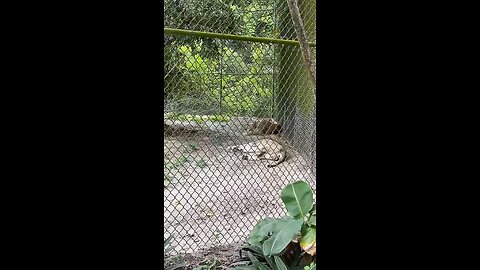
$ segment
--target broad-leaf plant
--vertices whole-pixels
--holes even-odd
[[[279,219],[271,218],[267,218],[260,220],[251,232],[248,240],[248,244],[241,249],[247,253],[248,257],[247,261],[238,262],[232,265],[237,270],[250,270],[254,269],[261,270],[284,270],[289,269],[316,270],[316,206],[313,202],[313,192],[309,185],[303,181],[297,181],[286,186],[281,192],[280,196],[284,204],[287,211],[287,215]]]

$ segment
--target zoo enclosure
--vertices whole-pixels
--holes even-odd
[[[164,64],[164,116],[165,124],[176,127],[164,134],[165,156],[164,160],[165,235],[173,235],[174,242],[180,251],[192,251],[215,244],[225,244],[241,241],[261,217],[284,215],[277,193],[288,183],[302,179],[314,185],[316,152],[315,123],[315,104],[312,92],[313,88],[303,63],[286,0],[247,0],[243,1],[197,0],[164,0],[164,7]],[[249,126],[256,118],[270,117],[281,123],[283,128],[281,136],[287,139],[290,158],[275,168],[265,169],[264,164],[241,161],[239,157],[225,152],[226,146],[252,141],[259,138],[244,135]],[[298,2],[312,51],[315,55],[315,24],[316,16],[315,1],[305,0]]]

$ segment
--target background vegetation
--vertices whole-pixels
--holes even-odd
[[[166,112],[176,112],[182,114],[271,116],[274,68],[274,54],[273,45],[245,42],[192,37],[182,37],[165,35],[164,72],[165,84],[164,95]],[[207,1],[195,0],[182,1],[178,0],[165,0],[165,27],[253,36],[264,36],[271,37],[274,33],[274,14],[272,1],[258,0],[211,0]]]

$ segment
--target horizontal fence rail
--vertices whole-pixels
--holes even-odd
[[[164,34],[170,35],[189,36],[204,37],[222,39],[233,40],[248,41],[261,43],[272,44],[279,44],[295,46],[299,46],[299,42],[294,40],[276,39],[272,38],[247,36],[226,34],[207,32],[188,30],[178,29],[164,28]],[[308,42],[309,46],[314,47],[317,45],[313,42]]]

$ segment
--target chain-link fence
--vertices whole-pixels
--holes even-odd
[[[284,186],[293,181],[306,180],[315,191],[315,100],[313,96],[313,88],[302,60],[299,46],[263,41],[259,42],[229,39],[227,35],[219,38],[205,37],[198,33],[181,35],[164,34],[164,129],[164,186],[165,236],[172,236],[177,251],[189,253],[206,247],[242,242],[257,221],[266,217],[279,217],[285,214],[279,193]],[[286,0],[164,0],[165,28],[253,37],[264,37],[283,40],[297,40]],[[309,42],[315,42],[315,0],[298,1]],[[283,153],[286,158],[280,163]],[[277,166],[266,166],[280,162]]]

